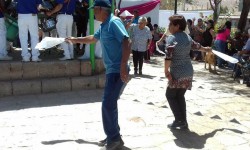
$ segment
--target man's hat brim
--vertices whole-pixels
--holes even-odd
[[[107,1],[102,1],[100,0],[98,1],[99,0],[95,1],[93,5],[88,8],[88,9],[92,9],[96,6],[102,7],[111,8],[111,4]]]

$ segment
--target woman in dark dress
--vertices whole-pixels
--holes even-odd
[[[215,38],[214,26],[214,22],[213,20],[209,20],[205,23],[207,24],[207,28],[206,29],[204,33],[203,31],[203,40],[202,44],[201,42],[202,46],[206,47],[207,46],[211,47],[213,42],[214,36]]]

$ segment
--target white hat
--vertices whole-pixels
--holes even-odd
[[[128,11],[126,10],[124,11],[119,15],[123,17],[133,16],[135,16]]]

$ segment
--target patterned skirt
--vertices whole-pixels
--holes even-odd
[[[169,81],[168,83],[168,87],[171,88],[184,88],[188,90],[191,90],[192,86],[192,81],[193,77],[184,77],[186,78],[181,78],[176,80],[174,79]]]

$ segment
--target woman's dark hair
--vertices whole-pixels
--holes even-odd
[[[187,25],[185,17],[183,15],[179,15],[175,14],[177,15],[173,15],[169,17],[170,22],[174,25],[174,26],[179,25],[179,30],[184,31],[185,31],[186,27],[186,23]]]
[[[231,27],[232,23],[230,21],[226,21],[225,25],[224,26],[219,28],[218,31],[218,33],[221,33],[225,31],[227,29],[225,28],[230,29],[231,29]]]
[[[194,22],[190,19],[187,19],[187,23],[188,21],[191,26],[193,23]]]
[[[151,17],[147,17],[147,22],[150,23],[151,23]]]
[[[226,21],[225,26],[226,28],[231,29],[231,25],[232,25],[231,21]]]
[[[154,24],[153,27],[158,27],[158,24]]]
[[[210,20],[207,21],[207,23],[210,23],[210,28],[214,29],[214,21],[210,19]]]

